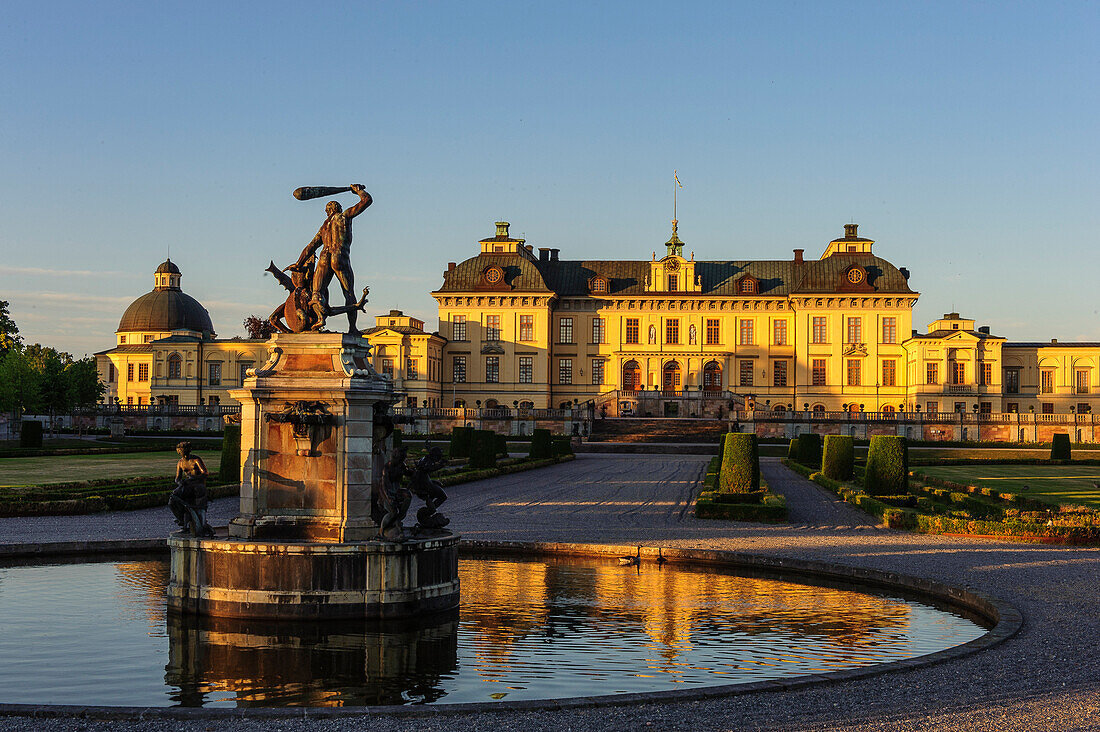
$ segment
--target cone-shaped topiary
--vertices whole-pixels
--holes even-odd
[[[453,427],[450,440],[449,455],[452,458],[457,458],[470,457],[471,453],[474,431],[474,427]]]
[[[228,424],[224,427],[222,443],[221,459],[219,469],[219,479],[229,482],[239,482],[241,466],[240,460],[241,446],[241,425]]]
[[[1069,434],[1065,433],[1055,433],[1052,437],[1052,446],[1050,460],[1071,460],[1071,444]]]
[[[797,461],[798,452],[798,438],[794,438],[790,440],[787,456],[788,459]]]
[[[868,494],[875,495],[896,495],[908,493],[908,449],[905,437],[876,435],[871,437],[866,466],[864,486]]]
[[[798,453],[797,462],[809,467],[817,467],[821,466],[822,446],[821,436],[812,432],[800,436],[797,443]]]
[[[740,493],[758,491],[760,484],[759,454],[756,435],[749,433],[727,433],[724,440],[721,466],[719,476],[719,491],[726,493]]]
[[[469,469],[487,469],[496,467],[496,446],[495,433],[490,430],[474,430],[469,462]]]
[[[532,459],[544,459],[553,457],[551,438],[550,430],[537,428],[533,430],[529,456]]]
[[[849,436],[837,435],[826,435],[824,441],[824,447],[822,459],[822,471],[825,476],[833,480],[844,481],[851,480],[853,473],[854,455],[853,438]]]

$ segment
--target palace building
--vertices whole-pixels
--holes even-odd
[[[919,295],[909,285],[909,272],[876,255],[874,241],[860,236],[852,223],[813,260],[796,247],[788,258],[765,260],[697,260],[679,237],[675,221],[661,257],[626,261],[561,259],[557,248],[538,248],[510,235],[508,222],[497,222],[495,235],[480,241],[474,257],[448,265],[434,297],[439,311],[439,332],[426,331],[424,322],[396,310],[376,317],[374,326],[363,334],[373,343],[373,368],[393,379],[406,407],[551,409],[586,404],[606,415],[703,416],[739,411],[860,412],[1092,413],[1100,376],[1100,343],[1013,343],[957,313],[948,313],[920,333],[912,327],[912,311]],[[120,320],[114,348],[96,354],[108,405],[234,405],[227,391],[240,385],[250,367],[268,358],[264,341],[217,337],[205,307],[182,291],[179,267],[167,260],[154,271],[154,289],[131,303]]]

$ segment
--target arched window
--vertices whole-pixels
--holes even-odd
[[[488,399],[485,403],[485,409],[494,409],[499,407],[499,402],[495,399]]]
[[[848,411],[851,413],[858,413],[861,411],[859,405],[855,403],[851,403],[853,404],[848,405]]]
[[[815,413],[824,413],[826,410],[824,404],[814,404],[811,410]]]
[[[182,372],[182,359],[179,353],[173,353],[168,357],[167,364],[167,378],[172,379],[177,379],[181,378]]]
[[[460,400],[455,400],[454,405],[455,408],[463,408],[467,405],[466,404],[464,400],[458,399]]]
[[[681,383],[681,375],[679,363],[675,361],[670,361],[663,367],[663,390],[667,392],[678,391]]]
[[[896,413],[896,408],[891,405],[885,405],[880,409],[884,413]]]
[[[521,401],[518,406],[520,410],[529,410],[534,408],[533,401]]]
[[[722,386],[722,367],[717,361],[710,361],[704,366],[703,375],[703,386],[705,391],[720,391]]]
[[[625,391],[636,391],[640,389],[642,385],[640,365],[634,360],[630,360],[623,365],[622,389]]]
[[[773,412],[779,413],[783,413],[787,410],[786,409],[785,405],[779,404],[780,405],[776,405],[773,409]]]

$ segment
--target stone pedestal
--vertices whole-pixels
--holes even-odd
[[[377,374],[370,365],[370,345],[359,336],[305,333],[276,335],[268,342],[269,362],[251,371],[242,388],[230,393],[242,403],[240,514],[229,522],[229,540],[171,537],[172,569],[168,595],[170,609],[217,616],[272,618],[391,618],[450,608],[458,605],[457,537],[448,534],[398,543],[377,541],[379,512],[371,500],[381,490],[382,470],[392,443],[388,411],[395,398],[392,381]]]

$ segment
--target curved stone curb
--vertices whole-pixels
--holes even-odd
[[[0,704],[0,716],[16,717],[112,720],[170,719],[303,718],[316,719],[377,715],[411,717],[430,717],[491,712],[547,711],[689,701],[775,691],[786,691],[877,676],[885,673],[908,670],[959,658],[999,644],[1016,633],[1023,624],[1023,615],[1008,602],[974,590],[893,572],[806,560],[726,551],[589,544],[471,541],[462,541],[459,549],[465,553],[509,554],[531,556],[621,557],[639,552],[644,563],[661,557],[672,564],[749,569],[796,577],[809,577],[859,585],[876,590],[898,591],[937,601],[977,614],[995,624],[985,635],[964,644],[913,658],[823,674],[807,674],[784,679],[666,691],[555,699],[402,706],[260,708],[111,707],[105,706]],[[0,558],[20,558],[167,551],[165,539],[0,545]]]

